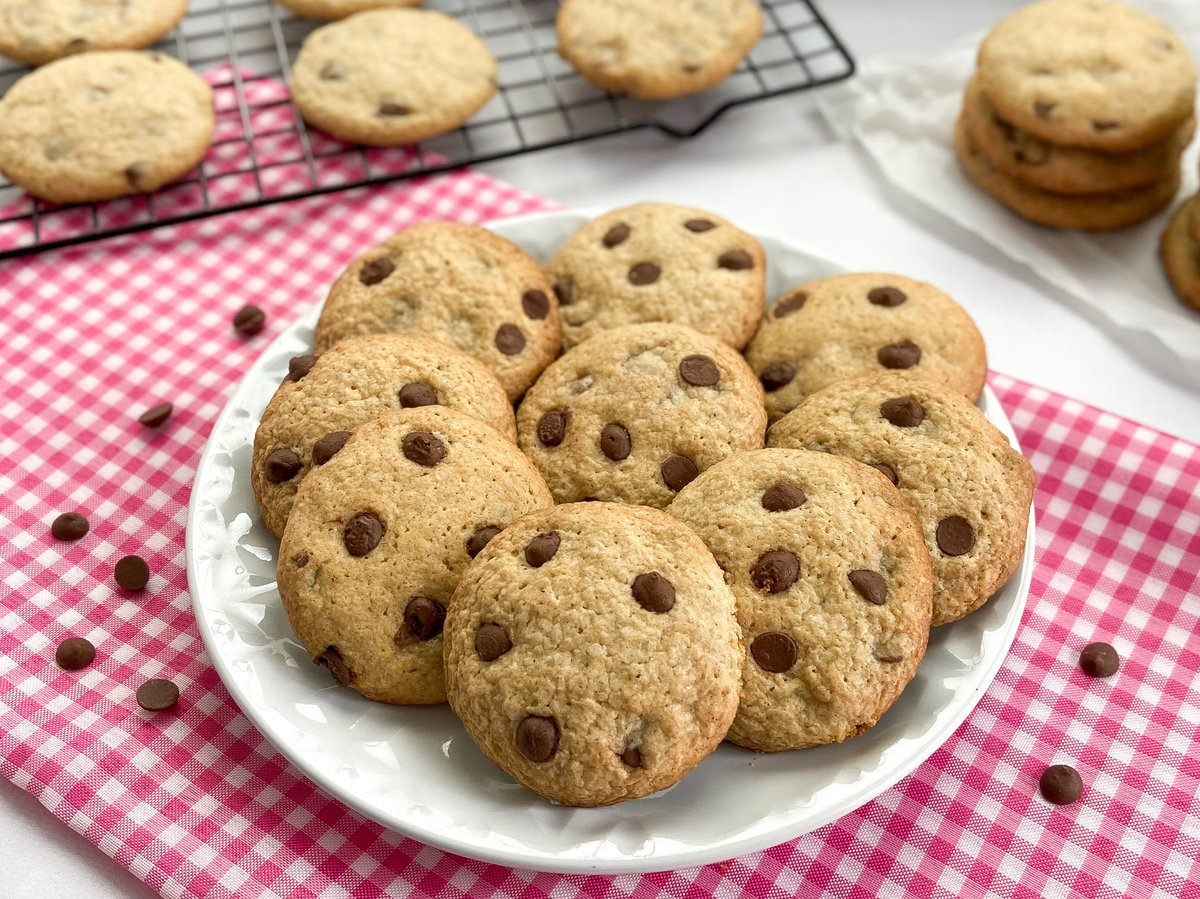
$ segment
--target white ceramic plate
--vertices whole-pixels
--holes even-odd
[[[510,866],[564,872],[643,872],[706,864],[775,845],[830,822],[872,799],[916,768],[948,738],[978,702],[1004,660],[1020,622],[1032,574],[1033,519],[1020,572],[981,609],[961,621],[935,630],[919,672],[893,708],[869,732],[839,745],[788,753],[758,754],[724,744],[674,788],[654,796],[602,809],[574,809],[551,804],[521,787],[496,768],[477,750],[447,706],[408,708],[383,705],[336,686],[293,637],[274,584],[277,543],[257,520],[249,476],[252,440],[261,412],[285,374],[290,356],[309,351],[319,308],[314,307],[268,348],[249,371],[218,420],[198,466],[187,526],[188,575],[197,622],[216,668],[241,709],[282,753],[324,790],[383,825],[452,852]],[[594,212],[578,211],[525,216],[490,225],[543,261]],[[759,234],[769,258],[768,295],[773,298],[795,283],[840,270],[811,251]],[[980,403],[1015,446],[1017,439],[990,389]]]

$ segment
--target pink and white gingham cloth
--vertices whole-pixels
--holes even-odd
[[[267,342],[313,302],[354,254],[408,223],[431,217],[476,221],[543,208],[542,201],[476,174],[462,173],[378,190],[277,207],[90,247],[0,264],[0,646],[0,772],[152,887],[167,897],[537,897],[879,896],[1200,897],[1200,636],[1200,448],[1001,375],[991,381],[1039,475],[1037,561],[1025,624],[996,682],[958,732],[911,776],[863,808],[794,841],[720,864],[654,875],[576,876],[513,870],[449,855],[375,825],[316,789],[254,730],[223,688],[199,639],[187,591],[183,543],[186,508],[199,451],[233,386]],[[1086,785],[1082,801],[1060,809],[1039,799],[1036,779],[1056,761],[1077,766]],[[183,691],[177,712],[153,715],[138,710],[133,691],[145,678],[172,677]],[[1078,651],[1093,639],[1113,642],[1124,660],[1117,677],[1092,681],[1077,668]],[[127,552],[147,556],[154,576],[144,594],[125,595],[112,584],[113,563]],[[97,661],[82,672],[64,672],[53,663],[55,647],[67,635],[87,636],[98,648]],[[53,541],[48,524],[69,509],[86,512],[93,530],[78,544]],[[260,305],[269,316],[266,333],[248,340],[231,331],[230,317],[246,301]],[[177,411],[163,428],[149,432],[135,421],[141,411],[166,399]]]

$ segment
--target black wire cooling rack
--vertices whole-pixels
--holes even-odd
[[[321,23],[299,18],[269,0],[192,0],[185,20],[158,47],[199,71],[214,88],[217,122],[214,145],[197,171],[153,194],[94,204],[61,207],[34,200],[0,176],[0,259],[269,204],[432,173],[641,128],[654,128],[679,139],[695,135],[730,107],[842,80],[854,72],[852,57],[809,0],[763,0],[764,36],[735,73],[714,89],[666,103],[652,103],[607,93],[582,80],[558,55],[554,23],[559,0],[430,0],[424,6],[456,16],[487,42],[498,60],[500,89],[490,102],[461,129],[412,147],[377,149],[347,145],[306,126],[291,105],[286,85],[301,41]],[[0,93],[28,70],[0,59]]]

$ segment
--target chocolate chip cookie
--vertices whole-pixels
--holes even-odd
[[[867,730],[887,711],[913,677],[925,652],[931,620],[932,572],[919,521],[897,489],[876,470],[846,457],[792,449],[767,449],[736,455],[715,465],[682,490],[667,511],[694,529],[713,553],[735,597],[746,656],[739,709],[727,739],[755,750],[785,750],[838,742]]]
[[[373,699],[402,704],[437,704],[445,699],[442,657],[442,631],[447,605],[467,564],[500,531],[523,514],[552,504],[539,474],[517,448],[494,429],[469,416],[436,405],[391,411],[360,426],[336,455],[307,475],[298,492],[281,541],[277,571],[280,596],[295,634],[317,664],[324,666],[336,681]]]
[[[1189,232],[1189,222],[1200,213],[1200,198],[1193,196],[1176,210],[1162,236],[1160,243],[1160,253],[1165,272],[1176,295],[1182,303],[1200,311],[1200,247]]]
[[[477,360],[433,338],[415,334],[382,334],[348,338],[333,346],[309,366],[309,359],[300,356],[264,411],[255,436],[251,479],[261,519],[274,536],[282,535],[297,489],[312,467],[324,465],[344,445],[354,428],[392,409],[439,405],[486,422],[515,443],[516,436],[513,410],[498,380]]]
[[[977,61],[979,87],[1003,120],[1049,143],[1112,152],[1135,151],[1166,140],[1193,114],[1197,73],[1184,44],[1164,23],[1141,11],[1112,0],[1044,0],[1018,10],[995,26],[980,45]]]
[[[328,20],[339,19],[364,11],[392,7],[418,6],[424,0],[277,0],[284,6],[289,8],[300,15],[312,18]]]
[[[892,372],[841,381],[809,396],[801,405],[773,425],[767,442],[773,447],[809,449],[845,455],[871,465],[895,483],[920,520],[926,545],[934,561],[933,625],[955,621],[982,605],[1016,571],[1023,554],[1035,479],[1030,464],[968,399],[942,384],[909,372]]]
[[[762,447],[766,419],[759,382],[741,357],[722,342],[679,324],[654,323],[611,329],[570,350],[548,368],[530,390],[518,410],[518,443],[539,468],[558,503],[593,499],[666,507],[681,488],[714,463],[734,453]]]
[[[467,568],[447,612],[444,635],[447,694],[452,707],[485,755],[523,785],[552,800],[574,806],[602,806],[651,794],[676,783],[719,744],[736,712],[743,655],[732,596],[714,559],[696,535],[676,519],[654,509],[603,503],[564,505],[526,515],[497,536]]]
[[[373,146],[397,146],[422,140],[456,129],[478,111],[496,91],[497,64],[487,45],[457,20],[436,11],[398,8],[368,10],[316,29],[304,40],[293,70],[291,88],[294,103],[307,123],[345,141]]]
[[[726,221],[702,210],[661,203],[646,203],[615,210],[585,224],[562,245],[545,268],[562,307],[564,345],[569,348],[603,330],[628,324],[655,321],[683,323],[741,349],[751,337],[764,305],[766,260],[758,240]]]
[[[92,50],[139,49],[155,44],[180,21],[187,9],[187,0],[3,0],[0,4],[0,54],[34,66],[42,65],[60,57]]]
[[[601,88],[645,99],[666,99],[703,90],[720,82],[733,72],[762,35],[762,12],[755,0],[724,0],[718,3],[697,3],[692,0],[566,0],[559,7],[556,23],[559,52],[585,79]]]
[[[788,290],[767,310],[746,352],[746,359],[763,384],[767,411],[772,421],[782,417],[809,394],[839,380],[864,373],[903,369],[940,379],[974,401],[982,391],[988,367],[983,339],[970,316],[950,297],[932,285],[893,274],[849,273],[810,281]]]
[[[481,227],[450,222],[429,222],[407,229],[355,259],[332,286],[317,325],[315,343],[318,354],[345,337],[380,332],[421,332],[438,338],[477,358],[496,375],[511,400],[517,400],[560,350],[561,336],[558,305],[537,262],[514,244]]]
[[[90,202],[149,192],[186,173],[202,160],[211,142],[214,126],[212,91],[202,79],[181,63],[161,53],[113,50],[85,53],[61,59],[22,77],[0,100],[0,173],[38,198],[60,203]]]

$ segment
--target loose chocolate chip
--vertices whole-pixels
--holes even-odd
[[[889,369],[907,369],[917,365],[920,361],[922,354],[920,347],[912,341],[903,340],[881,347],[877,352],[877,359],[882,366]]]
[[[552,288],[555,295],[561,305],[569,305],[573,303],[575,299],[575,288],[573,282],[567,280],[563,280],[555,283]]]
[[[800,488],[792,484],[784,482],[779,482],[767,488],[762,497],[761,504],[764,509],[770,512],[779,512],[791,510],[802,506],[806,501],[806,496]]]
[[[1101,133],[1118,128],[1120,123],[1113,121],[1108,121],[1096,120],[1092,122],[1093,130],[1098,133]]]
[[[95,657],[95,647],[89,640],[79,637],[72,637],[64,640],[56,649],[55,658],[57,664],[65,670],[79,670],[91,664]]]
[[[316,466],[322,466],[341,450],[351,435],[351,431],[343,430],[328,433],[317,440],[314,444],[312,450],[312,463]]]
[[[524,555],[527,562],[531,567],[539,568],[554,558],[561,544],[561,537],[557,532],[551,531],[535,535],[527,545],[524,551]]]
[[[631,589],[633,597],[643,609],[655,613],[662,614],[672,610],[677,595],[674,586],[666,577],[656,571],[639,574],[634,580]]]
[[[925,416],[923,407],[917,399],[911,396],[905,396],[887,400],[881,405],[880,410],[882,417],[895,426],[908,428],[919,426],[923,421]]]
[[[898,474],[892,466],[886,463],[870,463],[871,466],[886,476],[894,485],[898,485]]]
[[[424,467],[434,467],[445,458],[447,450],[445,444],[436,436],[429,432],[423,431],[414,431],[405,435],[402,441],[403,454],[411,461]]]
[[[494,339],[495,346],[505,355],[511,356],[519,354],[524,348],[526,344],[525,336],[517,326],[506,322],[497,329]]]
[[[317,361],[317,357],[312,354],[304,354],[292,357],[289,361],[287,380],[295,382],[300,380],[309,373]]]
[[[1045,119],[1049,118],[1056,105],[1055,103],[1039,100],[1034,102],[1034,111],[1038,118]]]
[[[887,583],[884,577],[875,571],[860,569],[851,571],[848,576],[849,581],[861,596],[874,605],[882,605],[886,603],[888,591]]]
[[[720,379],[720,370],[712,359],[704,355],[690,355],[681,360],[679,367],[679,376],[687,384],[695,386],[710,387],[717,385]]]
[[[439,603],[432,599],[422,596],[418,596],[411,599],[406,605],[404,612],[404,623],[408,634],[420,641],[425,641],[433,638],[442,632],[445,618],[445,608]]]
[[[719,268],[738,271],[752,269],[754,266],[754,259],[748,252],[742,249],[736,249],[722,253],[717,262]]]
[[[345,662],[336,646],[330,645],[324,652],[314,659],[314,663],[326,667],[337,683],[343,686],[349,685],[354,680],[354,675]]]
[[[388,117],[397,116],[407,116],[413,111],[407,106],[403,104],[395,102],[381,102],[376,113],[380,116],[384,116]]]
[[[57,540],[72,541],[79,540],[89,532],[90,525],[86,517],[76,512],[66,512],[56,517],[51,526],[51,533]]]
[[[476,652],[481,660],[490,662],[502,656],[512,648],[511,638],[507,630],[501,625],[494,623],[483,623],[477,630],[474,643]]]
[[[688,230],[694,233],[704,233],[716,227],[715,223],[709,220],[697,218],[689,220],[684,223],[684,227]]]
[[[343,541],[346,549],[352,557],[362,557],[374,550],[381,540],[386,530],[386,526],[374,512],[361,512],[350,518],[344,526]]]
[[[389,257],[384,256],[367,262],[359,271],[359,280],[363,285],[370,286],[380,283],[390,275],[395,269],[395,262]]]
[[[539,442],[546,447],[552,447],[560,445],[564,439],[569,417],[568,412],[561,410],[550,410],[542,415],[539,419],[536,430]]]
[[[539,289],[528,289],[522,295],[522,307],[527,317],[533,320],[541,320],[546,318],[550,309],[550,302],[546,293]]]
[[[613,461],[622,461],[631,454],[631,436],[625,427],[616,423],[611,423],[604,426],[600,436],[600,443],[601,449],[605,456]]]
[[[779,361],[769,364],[761,372],[760,379],[765,391],[770,392],[777,391],[791,382],[796,374],[795,368],[791,363]]]
[[[129,591],[135,591],[142,590],[147,585],[150,575],[148,564],[144,559],[136,555],[127,555],[118,560],[114,568],[114,579],[118,586]]]
[[[792,586],[799,578],[801,570],[799,557],[789,550],[771,550],[761,555],[751,570],[751,579],[756,588],[772,594],[783,592]]]
[[[303,463],[299,456],[292,450],[285,448],[275,449],[268,457],[264,465],[264,475],[269,482],[277,484],[289,481],[301,470]]]
[[[630,283],[637,286],[642,286],[652,284],[659,279],[661,272],[660,267],[654,263],[650,262],[642,262],[636,264],[630,268],[627,276]]]
[[[1106,642],[1096,642],[1090,644],[1081,652],[1079,662],[1081,669],[1091,677],[1110,677],[1118,671],[1120,666],[1120,659],[1114,647]]]
[[[466,543],[466,551],[470,558],[475,558],[495,536],[499,534],[501,530],[500,526],[492,525],[486,525],[476,529],[468,539]]]
[[[127,181],[131,188],[136,191],[143,192],[151,189],[149,180],[152,174],[152,168],[149,162],[143,161],[139,161],[132,164],[126,168],[124,173]]]
[[[602,239],[603,245],[607,248],[612,248],[617,246],[627,240],[630,234],[630,227],[624,223],[620,223],[611,227],[604,235]]]
[[[169,418],[173,411],[173,404],[169,402],[159,404],[148,409],[140,415],[138,421],[143,425],[147,427],[158,427],[164,424]]]
[[[791,636],[778,632],[766,632],[755,637],[751,644],[750,651],[754,660],[763,670],[774,673],[784,673],[794,666],[798,656],[798,646]]]
[[[773,315],[777,319],[786,317],[793,314],[801,309],[806,303],[808,296],[806,292],[798,291],[780,299],[775,303],[772,309]]]
[[[327,63],[320,71],[319,76],[322,80],[339,80],[345,77],[347,70],[345,66],[339,61],[334,60]]]
[[[161,711],[169,709],[176,705],[179,697],[179,689],[171,680],[155,678],[146,681],[138,689],[136,695],[137,702],[140,707],[149,711]]]
[[[621,761],[627,766],[631,768],[643,768],[643,762],[642,755],[639,748],[633,747],[629,747],[624,750],[620,756]]]
[[[302,568],[306,566],[310,559],[309,554],[305,552],[301,552],[293,555],[292,559],[293,565],[297,568]]]
[[[668,457],[660,466],[660,473],[664,483],[670,490],[677,491],[682,489],[699,475],[699,470],[695,462],[686,456],[676,454]]]
[[[425,406],[438,405],[438,396],[431,386],[423,382],[410,382],[402,387],[398,392],[399,402],[403,408],[412,408]]]
[[[904,292],[897,288],[889,286],[873,288],[868,294],[868,301],[874,305],[888,307],[893,307],[901,305],[907,300],[907,296]]]
[[[1061,764],[1048,767],[1041,776],[1039,782],[1039,788],[1042,795],[1047,801],[1057,805],[1064,805],[1077,801],[1081,796],[1083,787],[1082,780],[1077,770],[1068,765]]]
[[[254,336],[261,332],[265,324],[265,315],[262,309],[252,304],[248,304],[241,307],[234,316],[232,322],[235,331],[243,336],[249,337]]]
[[[538,716],[528,716],[519,723],[516,730],[516,741],[519,751],[529,760],[535,762],[546,762],[555,755],[559,740],[559,730],[557,724],[553,718]]]
[[[961,516],[953,515],[940,520],[936,529],[936,541],[940,550],[944,555],[953,557],[964,555],[972,549],[975,543],[975,533],[969,522]]]

